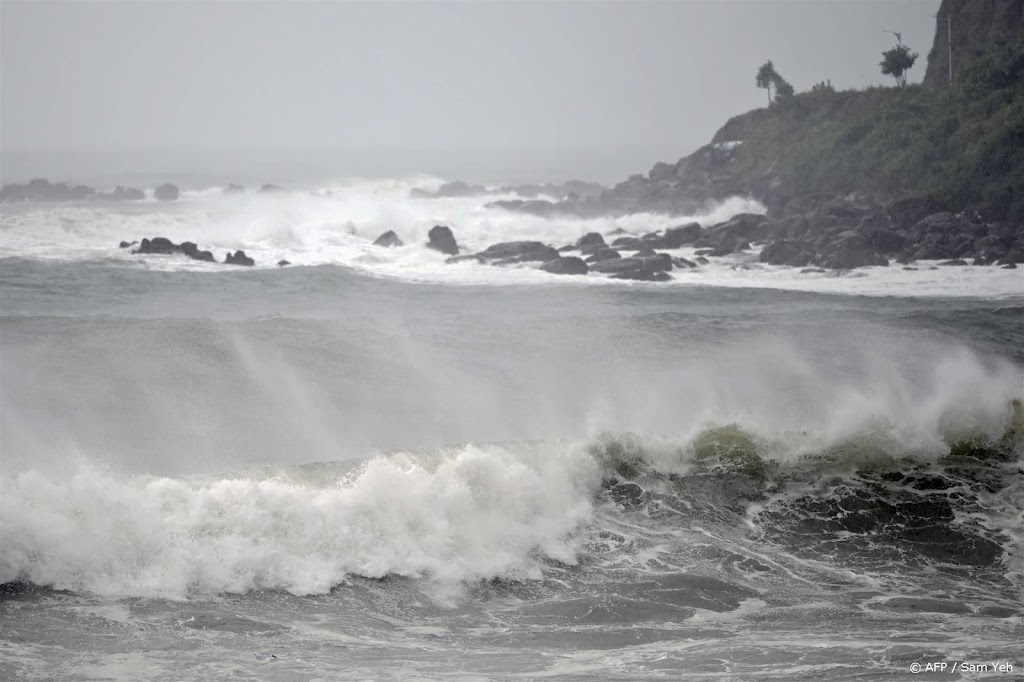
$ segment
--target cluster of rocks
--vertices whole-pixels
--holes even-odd
[[[66,183],[51,183],[47,178],[31,179],[27,184],[5,184],[0,191],[0,202],[37,202],[41,203],[87,201],[91,200],[102,201],[138,201],[146,198],[145,192],[138,188],[119,186],[108,192],[103,192],[86,185],[70,185]],[[170,183],[166,183],[154,188],[154,198],[164,201],[173,201],[179,197],[180,191],[178,187]]]
[[[655,248],[676,248],[694,242],[702,233],[699,223],[692,223],[641,237],[621,237],[609,246],[600,233],[588,233],[575,242],[558,249],[537,241],[517,241],[496,243],[477,253],[463,254],[450,228],[439,225],[430,229],[426,246],[450,256],[446,262],[451,263],[469,261],[498,266],[526,263],[537,263],[540,269],[554,274],[583,275],[593,272],[604,273],[613,278],[647,281],[663,281],[671,278],[667,273],[676,267],[695,268],[699,263],[657,252]],[[390,229],[378,237],[374,244],[382,247],[401,246],[404,242]],[[563,255],[577,250],[580,255]],[[621,252],[632,252],[624,257]],[[707,259],[699,258],[705,264]]]
[[[177,244],[164,237],[155,237],[151,239],[142,239],[141,243],[133,241],[129,242],[123,241],[119,244],[119,248],[129,248],[138,244],[138,248],[132,250],[132,254],[161,254],[165,255],[182,254],[192,259],[207,262],[217,262],[211,251],[207,250],[200,250],[196,244],[188,241]],[[233,253],[229,252],[225,255],[224,264],[251,266],[255,265],[255,261],[241,250],[237,250]],[[283,261],[279,265],[288,263]]]
[[[761,262],[799,267],[813,266],[835,269],[846,269],[875,265],[887,265],[891,259],[906,266],[918,260],[937,260],[947,265],[998,265],[1011,268],[1024,261],[1024,234],[1019,225],[1005,222],[986,222],[975,216],[949,213],[934,199],[918,197],[896,200],[885,206],[857,198],[823,195],[795,200],[773,208],[759,230],[758,239],[767,243],[760,256]]]
[[[746,260],[755,260],[754,246],[762,247],[756,259],[763,263],[799,267],[806,271],[845,270],[868,266],[887,266],[892,258],[908,267],[916,260],[938,260],[944,265],[990,264],[1013,268],[1024,261],[1024,236],[1019,229],[943,212],[930,213],[933,206],[922,200],[902,200],[883,206],[852,198],[818,197],[803,204],[792,202],[774,216],[744,213],[705,228],[695,221],[644,235],[629,235],[618,229],[609,244],[601,233],[588,233],[573,243],[558,248],[536,241],[498,242],[477,253],[463,254],[449,227],[436,225],[429,232],[427,246],[450,256],[448,263],[470,261],[499,266],[537,262],[539,269],[556,274],[579,275],[597,271],[617,280],[662,281],[671,279],[670,271],[700,267],[714,258],[751,252]],[[373,243],[383,247],[404,245],[401,239],[390,229]],[[694,261],[660,251],[693,247]]]

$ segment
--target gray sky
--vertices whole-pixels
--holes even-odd
[[[904,41],[921,54],[909,80],[922,80],[939,0],[828,2],[531,2],[527,3],[157,2],[4,2],[0,3],[2,39],[2,141],[5,180],[26,171],[60,173],[58,159],[85,158],[89,172],[161,171],[217,157],[224,165],[260,162],[272,173],[271,159],[307,159],[316,172],[394,174],[421,171],[447,173],[568,176],[609,180],[645,170],[658,160],[673,160],[703,144],[728,117],[765,104],[765,93],[753,84],[758,66],[769,58],[799,92],[827,78],[839,89],[887,83],[879,71],[880,54],[895,41],[883,28],[902,32]]]

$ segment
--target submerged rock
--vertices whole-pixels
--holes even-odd
[[[375,246],[386,247],[395,247],[404,246],[404,243],[393,230],[388,230],[380,235],[373,243]]]

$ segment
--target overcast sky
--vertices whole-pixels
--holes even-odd
[[[18,175],[12,157],[35,151],[36,172],[62,153],[91,157],[93,164],[182,164],[189,155],[244,159],[262,156],[348,159],[353,168],[335,168],[336,173],[459,172],[442,159],[475,160],[471,168],[483,172],[488,164],[538,170],[607,179],[647,170],[656,160],[674,160],[707,142],[729,116],[764,105],[766,95],[753,84],[758,66],[769,58],[798,91],[829,78],[838,89],[892,83],[879,73],[880,54],[896,40],[883,30],[902,31],[903,41],[922,54],[909,79],[920,82],[934,31],[938,0],[759,2],[448,2],[444,3],[252,2],[4,2],[0,3],[2,39],[2,143],[5,176]]]

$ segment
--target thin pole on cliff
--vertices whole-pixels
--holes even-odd
[[[932,15],[938,20],[946,19],[947,23],[947,30],[948,70],[948,82],[951,87],[953,80],[952,44],[951,39],[951,17],[947,15],[944,17],[937,15]]]

